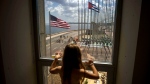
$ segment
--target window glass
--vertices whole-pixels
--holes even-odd
[[[63,51],[66,45],[70,43],[74,43],[74,41],[77,41],[77,44],[80,46],[82,54],[82,59],[85,60],[89,57],[85,53],[89,53],[95,61],[104,62],[112,62],[113,44],[114,40],[113,36],[114,30],[114,23],[115,7],[116,1],[114,0],[72,0],[74,1],[68,0],[43,0],[44,5],[45,27],[39,27],[44,29],[45,30],[41,29],[40,37],[41,57],[48,58],[53,58],[55,53],[55,52],[60,50]],[[91,7],[92,4],[92,9]]]

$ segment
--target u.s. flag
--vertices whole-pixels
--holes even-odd
[[[67,22],[60,19],[52,15],[50,15],[50,26],[52,27],[56,27],[61,28],[70,29],[70,26]]]
[[[94,11],[99,12],[99,8],[94,4],[93,4],[90,2],[88,2],[88,8],[94,10]]]

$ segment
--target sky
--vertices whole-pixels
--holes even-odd
[[[49,12],[50,10],[50,14],[51,14],[67,22],[78,22],[78,0],[44,0],[45,2],[45,21],[47,25],[49,22]],[[114,0],[98,0],[100,1],[96,0],[85,0],[85,6],[85,8],[84,5],[81,3],[84,2],[84,0],[79,0],[79,7],[81,10],[85,9],[86,13],[87,16],[88,13],[88,1],[92,2],[94,4],[98,7],[98,4],[100,8],[100,10],[99,17],[102,18],[98,21],[101,21],[105,19],[106,18],[108,18],[112,16],[112,11],[115,11],[115,6],[113,5],[113,1],[116,1]],[[109,2],[109,5],[107,5],[107,13],[106,10],[106,3],[108,4]],[[90,16],[90,13],[90,12],[89,13]],[[98,14],[97,12],[96,14]],[[107,17],[108,15],[109,17]],[[98,3],[99,1],[99,4]],[[90,10],[89,10],[90,11],[92,11]],[[81,18],[81,15],[80,16]],[[86,19],[87,21],[87,18]],[[91,18],[89,17],[91,16],[88,17]]]

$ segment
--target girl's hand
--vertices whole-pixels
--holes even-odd
[[[62,52],[60,51],[58,52],[56,52],[55,55],[55,59],[58,59],[62,57]]]
[[[88,63],[87,61],[86,63],[87,65],[91,65],[93,63],[94,59],[90,54],[87,54]]]
[[[94,61],[96,59],[94,57],[87,53],[87,59],[90,60]]]
[[[89,66],[93,64],[93,60],[88,60],[90,61],[85,62],[85,65]]]
[[[87,63],[89,65],[91,65],[93,62],[92,58],[91,60],[90,58]]]

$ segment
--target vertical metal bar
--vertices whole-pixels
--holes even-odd
[[[50,33],[49,31],[50,35],[50,58],[52,56],[52,52],[51,43],[51,15],[49,10],[49,29]]]
[[[81,42],[82,40],[83,31],[82,33],[83,30],[83,0],[81,2]]]
[[[99,6],[99,13],[98,16],[99,20],[99,24],[97,25],[99,25],[98,30],[98,40],[97,40],[99,45],[98,49],[99,47],[98,52],[100,50],[101,52],[101,45],[100,40],[101,28],[101,24],[102,20],[101,15],[102,12],[101,11],[102,5],[101,7]],[[100,3],[100,0],[99,0],[99,5],[100,5],[101,2],[102,4],[102,0]],[[100,53],[96,54],[99,55],[99,54]]]
[[[88,36],[89,30],[88,32],[89,28],[89,8],[87,8],[87,14],[86,27],[87,27],[86,30],[86,39],[87,37],[86,42],[86,54],[87,52],[87,48],[89,44],[89,34]],[[88,1],[87,7],[88,7],[89,1],[89,0]]]
[[[79,8],[79,0],[78,1],[78,40],[79,38],[79,28],[80,30],[79,26],[80,27],[79,23],[80,19]]]
[[[84,1],[84,42],[85,40],[85,18],[86,16],[85,11],[86,13],[85,8],[85,0]]]
[[[81,0],[79,0],[79,14],[80,12],[79,16],[80,16],[79,18],[80,22],[79,20],[80,23],[79,24],[80,28],[79,33],[80,31],[80,35],[79,38],[81,42],[81,26],[82,28],[81,24],[81,20],[82,14],[81,16],[82,13],[81,9],[82,11],[81,4]]]
[[[99,15],[99,11],[100,13],[99,6],[99,0],[98,1],[98,8],[97,21],[97,33],[96,46],[96,53],[98,56],[98,27],[99,29],[98,21],[99,17],[98,19]]]
[[[88,32],[89,28],[89,21],[90,23],[89,18],[89,9],[88,9],[87,22],[87,32],[86,30],[87,34],[87,37],[89,41],[89,34],[88,36],[89,30]],[[88,4],[89,2],[89,0],[88,0]]]
[[[93,22],[92,23],[91,28],[92,32],[91,37],[91,50],[93,56]],[[94,20],[94,19],[93,15],[94,17],[94,12],[93,14],[92,18],[93,16],[92,21]]]
[[[97,22],[96,17],[97,19],[97,15],[98,11],[97,13],[98,10],[94,12],[94,18],[95,16],[94,21],[94,28],[93,26],[94,32],[94,43],[93,41],[94,47],[94,51],[95,49],[94,53],[96,53],[97,47],[96,41],[97,39],[96,40],[97,30]],[[97,3],[96,0],[95,1],[96,8],[97,7],[98,7],[96,4]],[[96,46],[95,47],[95,45],[96,45]]]
[[[112,21],[111,26],[111,41],[112,39],[112,35],[113,23],[113,9],[111,6],[111,15],[112,13],[111,17]],[[112,5],[113,7],[113,0],[110,1],[112,1]]]
[[[81,14],[79,15],[81,15],[80,18],[81,22],[80,20],[80,39],[82,42],[82,0],[80,0],[80,5],[81,11],[80,9]]]
[[[105,30],[106,32],[107,26],[107,20],[106,22],[107,14],[107,0],[106,0],[106,4],[105,15]],[[105,36],[106,34],[105,32],[104,38],[104,43],[105,55],[105,63],[107,59],[107,52],[105,44],[106,44],[105,40]]]
[[[112,10],[112,24],[111,37],[111,41],[112,43],[113,36],[114,24],[114,9],[115,5],[114,4],[114,0],[112,0],[113,7]]]
[[[108,0],[108,13],[107,11],[108,15],[108,29],[110,33],[110,24],[109,26],[110,20],[110,0]],[[108,35],[109,37],[109,32]]]
[[[90,30],[90,42],[91,44],[91,40],[92,30],[92,8],[91,10],[91,16],[90,20],[91,18]],[[91,0],[91,4],[92,2],[92,0]]]

